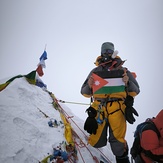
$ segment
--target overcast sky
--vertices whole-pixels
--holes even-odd
[[[119,51],[119,55],[123,60],[127,60],[124,65],[131,71],[136,72],[137,76],[137,80],[140,86],[141,93],[135,99],[135,107],[140,115],[134,125],[150,117],[156,116],[159,111],[163,108],[162,96],[163,88],[162,66],[163,54],[162,50],[163,44],[163,12],[162,8],[163,4],[162,0],[102,0],[25,0],[0,0],[0,78],[12,77],[19,74],[24,75],[37,68],[39,58],[43,52],[46,44],[47,44],[46,50],[48,55],[46,62],[46,69],[44,69],[44,75],[41,79],[48,85],[48,90],[53,92],[60,100],[89,103],[89,99],[83,97],[80,93],[81,86],[91,69],[95,67],[94,62],[100,53],[101,45],[103,42],[110,41],[115,44],[115,49]],[[76,115],[85,119],[86,115],[85,111],[88,106],[78,105],[68,105]],[[129,129],[134,127],[129,125]]]

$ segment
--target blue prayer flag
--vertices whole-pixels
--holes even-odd
[[[40,62],[42,60],[46,60],[47,58],[47,53],[48,52],[44,51],[40,58]]]

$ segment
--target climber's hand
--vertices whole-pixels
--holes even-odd
[[[128,78],[127,73],[124,73],[123,76],[122,80],[125,84],[126,86],[129,80],[129,76]]]
[[[95,118],[97,114],[97,112],[93,107],[89,107],[86,111],[88,114],[88,116],[85,122],[84,126],[84,130],[85,130],[90,134],[96,134],[96,131],[98,127],[98,124]]]
[[[94,83],[94,78],[91,76],[88,80],[88,84],[91,89]]]
[[[125,113],[126,120],[131,124],[132,124],[136,121],[133,115],[133,114],[137,116],[139,116],[137,112],[133,107],[134,99],[133,97],[128,95],[125,100],[125,102],[124,102],[126,106]]]
[[[126,106],[125,113],[126,120],[131,124],[132,124],[136,121],[133,115],[133,114],[137,116],[139,116],[136,110],[132,107],[130,107]]]

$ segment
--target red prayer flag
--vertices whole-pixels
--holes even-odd
[[[36,70],[36,72],[37,72],[39,76],[43,76],[44,74],[42,68],[42,67],[43,66],[39,65]]]

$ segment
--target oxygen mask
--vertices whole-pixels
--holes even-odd
[[[101,58],[102,56],[101,61],[104,62],[108,62],[108,61],[113,59],[112,56],[114,52],[115,51],[108,49],[106,49],[102,51],[101,54]]]

